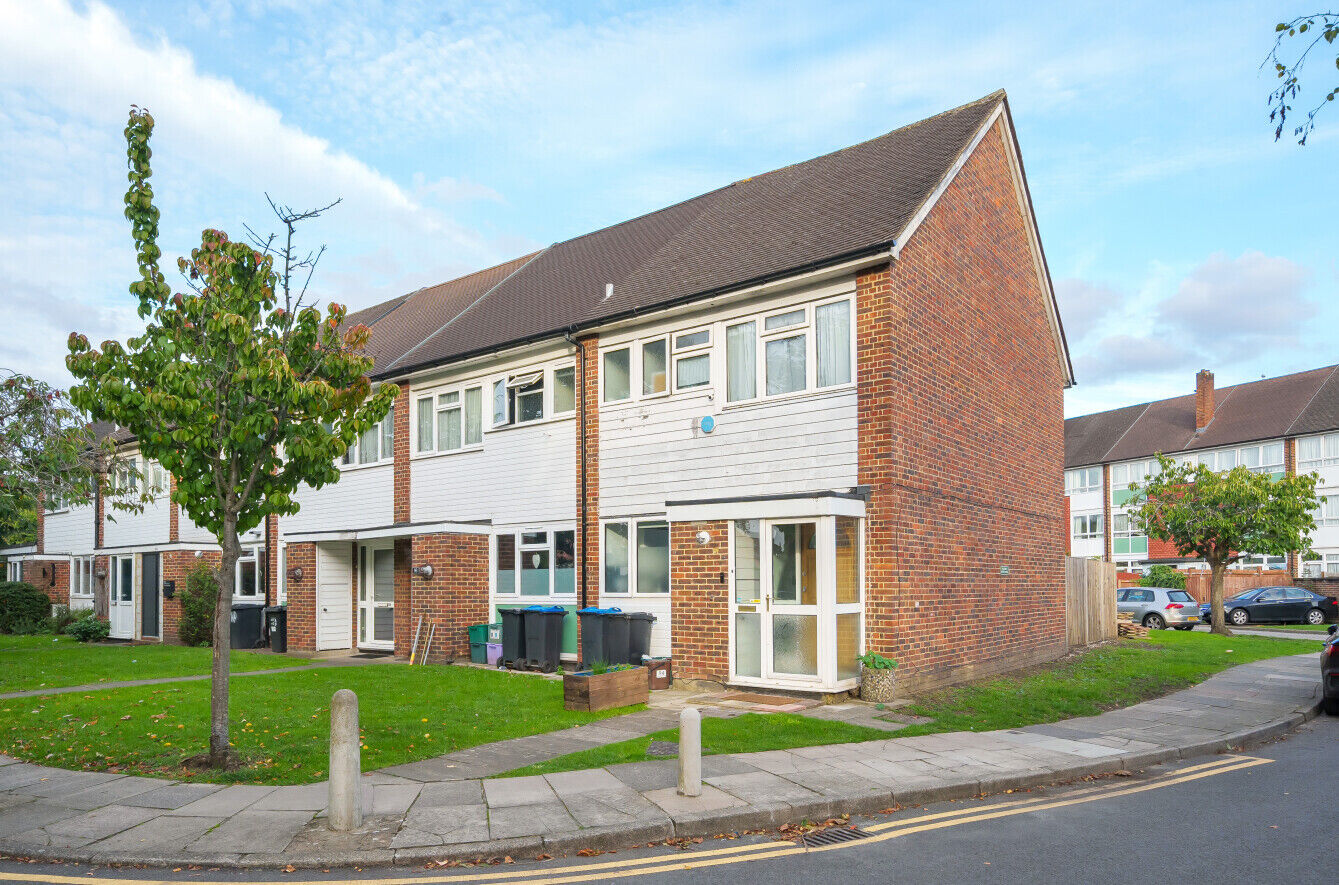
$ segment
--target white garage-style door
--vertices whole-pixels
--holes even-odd
[[[346,542],[333,542],[316,544],[316,615],[316,650],[347,649],[352,646],[353,607],[352,598],[352,545]]]

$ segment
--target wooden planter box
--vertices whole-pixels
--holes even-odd
[[[564,675],[564,705],[566,710],[592,712],[647,702],[649,698],[648,675],[646,668],[636,667],[630,669],[594,674],[589,671]]]

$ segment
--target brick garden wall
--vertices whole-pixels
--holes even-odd
[[[396,654],[406,656],[410,653],[414,630],[421,614],[424,618],[425,638],[429,623],[437,625],[429,661],[440,662],[469,655],[467,626],[489,622],[489,537],[481,534],[439,533],[413,536],[411,554],[413,566],[432,565],[432,578],[409,576],[409,603],[401,607],[398,591],[396,609],[397,629]]]
[[[675,676],[726,682],[729,674],[729,583],[721,580],[722,573],[728,576],[729,522],[672,523],[670,527],[670,556],[673,567],[671,582],[672,653]],[[706,546],[699,544],[695,535],[705,529],[712,538]]]
[[[1054,658],[1065,652],[1063,488],[1063,376],[1007,158],[1004,131],[999,124],[981,143],[895,262],[858,277],[857,288],[859,474],[874,492],[868,511],[867,647],[900,661],[899,682],[912,691]]]
[[[185,589],[188,575],[202,562],[215,571],[221,562],[222,551],[212,550],[201,551],[201,555],[197,557],[195,551],[185,550],[172,550],[161,553],[162,581],[175,581],[175,591],[172,599],[168,599],[165,592],[162,598],[162,631],[163,641],[172,644],[180,644],[179,626],[181,615],[181,596]]]

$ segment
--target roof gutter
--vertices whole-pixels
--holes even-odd
[[[419,371],[514,349],[556,336],[569,337],[579,332],[598,328],[651,313],[661,312],[692,303],[712,299],[775,282],[794,276],[818,271],[867,258],[892,258],[897,245],[896,239],[881,243],[752,278],[741,282],[680,296],[647,306],[631,307],[614,314],[521,337],[495,346],[479,348],[439,360],[431,360],[370,375],[372,380],[383,380],[406,376]]]

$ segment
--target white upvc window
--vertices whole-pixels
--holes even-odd
[[[676,392],[709,386],[711,382],[711,367],[712,329],[708,327],[690,331],[677,333],[672,336],[674,389]]]
[[[1316,471],[1324,467],[1339,465],[1339,433],[1331,433],[1326,435],[1302,438],[1298,440],[1298,473],[1306,473]]]
[[[727,323],[725,329],[726,345],[727,403],[736,403],[830,388],[852,383],[854,375],[853,301],[849,295],[834,299],[781,309]]]
[[[345,452],[340,463],[345,466],[359,466],[379,463],[394,460],[394,416],[393,411],[364,431]]]
[[[17,560],[8,560],[6,563],[6,577],[9,582],[18,582],[22,580],[22,562]]]
[[[1140,484],[1150,477],[1157,476],[1160,472],[1160,464],[1155,458],[1149,460],[1118,464],[1111,466],[1112,487],[1113,491],[1127,490],[1131,483]]]
[[[564,527],[529,528],[495,534],[493,545],[493,571],[495,596],[529,600],[548,597],[574,597],[576,593],[576,553],[574,528]]]
[[[1226,472],[1238,466],[1244,466],[1253,472],[1273,474],[1284,472],[1284,455],[1282,442],[1271,442],[1234,448],[1197,453],[1188,457],[1189,462],[1203,465],[1214,472]]]
[[[131,455],[124,458],[115,468],[110,479],[110,483],[113,489],[119,491],[137,491],[139,484],[139,462],[138,455]]]
[[[492,391],[492,429],[540,421],[545,417],[545,370],[539,369],[510,374],[494,381]]]
[[[1339,577],[1339,553],[1313,553],[1307,555],[1302,562],[1301,577]]]
[[[667,335],[650,339],[645,339],[640,342],[640,359],[641,393],[644,398],[669,394],[669,347]]]
[[[234,598],[241,600],[257,600],[260,596],[260,563],[262,559],[261,552],[263,547],[245,548],[243,554],[237,561],[235,571]]]
[[[1100,490],[1101,486],[1101,476],[1102,470],[1100,466],[1070,469],[1065,471],[1065,482],[1066,492],[1071,494],[1089,492]]]
[[[1102,514],[1081,514],[1072,516],[1072,539],[1077,540],[1098,538],[1102,536]]]
[[[669,524],[663,519],[626,520],[605,521],[601,533],[601,591],[607,595],[667,595],[670,590],[670,576]]]
[[[433,391],[418,397],[415,402],[415,442],[417,453],[450,452],[482,444],[483,426],[483,385],[472,385],[459,388]]]
[[[576,374],[575,365],[555,368],[552,373],[553,380],[552,389],[552,414],[556,416],[574,413],[576,408]]]
[[[1319,506],[1313,513],[1313,517],[1317,526],[1339,526],[1339,494],[1318,495]]]
[[[155,461],[146,461],[145,474],[147,489],[154,497],[158,497],[170,491],[170,481],[167,474],[159,463]]]
[[[286,543],[281,541],[278,545],[277,550],[276,589],[275,605],[286,605],[287,566]]]
[[[89,598],[93,597],[93,580],[94,556],[79,556],[71,558],[70,569],[70,593],[72,597]]]

